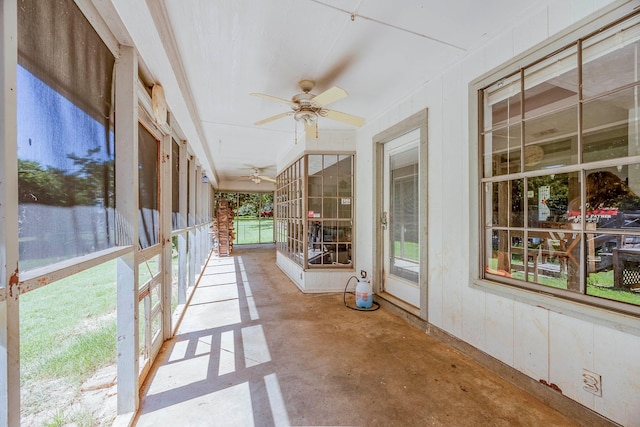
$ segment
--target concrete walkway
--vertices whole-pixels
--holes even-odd
[[[302,294],[275,265],[275,247],[234,248],[233,257],[210,260],[174,339],[166,342],[142,389],[143,395],[137,426],[512,426],[577,426],[565,416],[466,357],[383,309],[372,312],[360,312],[344,307],[342,294]]]

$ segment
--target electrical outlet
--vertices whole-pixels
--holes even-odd
[[[365,270],[361,270],[360,273],[362,279],[366,279],[367,275],[367,272]]]
[[[583,389],[588,392],[597,396],[602,397],[602,380],[601,375],[590,371],[586,369],[583,369],[582,373]]]

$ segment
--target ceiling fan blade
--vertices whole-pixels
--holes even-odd
[[[312,122],[314,123],[310,124],[305,123],[305,128],[306,138],[307,140],[312,139],[317,139],[318,137],[318,127],[317,122]]]
[[[311,101],[317,104],[321,107],[337,101],[344,98],[348,96],[347,92],[343,89],[336,86],[331,88],[314,97]]]
[[[252,93],[249,95],[260,97],[266,99],[275,101],[288,104],[288,105],[292,105],[293,103],[292,101],[277,97],[265,94],[259,93]]]
[[[258,174],[258,178],[260,178],[262,180],[271,182],[275,182],[277,181],[273,178],[267,176],[259,175]]]
[[[254,125],[262,125],[290,115],[293,114],[290,112],[284,112],[286,113],[281,113],[277,115],[269,117],[254,123]]]
[[[323,110],[325,114],[322,115],[328,118],[355,126],[359,127],[365,124],[365,119],[357,116],[337,111],[333,110]]]

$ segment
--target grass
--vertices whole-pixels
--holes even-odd
[[[234,244],[270,243],[274,241],[273,226],[274,220],[271,218],[241,217],[237,217],[234,219],[235,225],[235,236]]]
[[[62,366],[68,363],[75,367],[84,366],[81,372],[85,373],[111,360],[115,361],[115,318],[104,318],[116,311],[115,261],[111,261],[20,296],[21,366],[26,380],[34,376],[48,376],[63,372],[69,375],[73,372]],[[79,358],[86,359],[82,362],[77,362]],[[110,345],[111,350],[105,352]],[[112,339],[106,339],[110,334]],[[74,374],[75,380],[79,378]]]
[[[412,242],[404,241],[404,252],[400,241],[394,241],[394,253],[396,257],[401,257],[401,258],[417,262],[419,262],[419,244],[416,242]]]
[[[616,289],[611,289],[603,288],[591,285],[587,285],[587,294],[598,297],[623,302],[636,305],[640,305],[640,294],[624,290]]]
[[[116,360],[116,268],[115,261],[110,261],[20,296],[20,355],[23,416],[47,417],[37,425],[53,426],[66,425],[90,426],[97,425],[90,413],[70,408],[72,402],[79,394],[81,384],[100,368],[114,364]],[[53,406],[58,408],[55,413],[49,413]]]
[[[631,304],[640,306],[640,293],[633,292],[622,289],[613,289],[613,271],[605,271],[607,272],[589,273],[586,294],[592,296]],[[547,286],[563,289],[567,289],[567,281],[566,276],[557,278],[539,275],[537,283]],[[523,271],[512,271],[511,274],[513,278],[524,281],[525,277]],[[490,269],[497,270],[497,259],[491,258],[488,265]],[[533,282],[533,276],[531,273],[529,280]],[[514,264],[522,265],[522,262],[514,262]]]
[[[57,352],[46,358],[40,366],[40,372],[46,377],[67,378],[76,383],[80,383],[100,367],[115,362],[116,330],[116,323],[115,318],[95,330],[82,333],[73,337]]]
[[[91,427],[95,426],[94,420],[92,418],[91,414],[86,413],[82,412],[79,413],[75,412],[71,414],[66,414],[61,410],[57,410],[53,417],[50,421],[44,423],[43,426],[46,427],[60,427],[67,426],[71,425],[81,427]]]

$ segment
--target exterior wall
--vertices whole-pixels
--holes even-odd
[[[281,270],[303,293],[343,292],[350,277],[354,275],[353,269],[338,269],[334,270],[328,269],[304,270],[284,254],[277,252],[276,259],[276,264]],[[350,284],[353,290],[356,282],[352,281]]]
[[[302,268],[294,262],[284,254],[277,252],[276,255],[276,264],[283,272],[286,275],[292,280],[300,290],[304,292],[304,277]]]
[[[469,135],[470,114],[469,89],[470,82],[611,3],[607,1],[571,2],[545,0],[521,21],[513,24],[439,77],[430,81],[375,120],[357,132],[357,195],[358,213],[355,221],[357,237],[356,271],[372,269],[374,254],[373,215],[373,184],[369,185],[374,168],[373,136],[424,108],[428,109],[429,158],[428,245],[428,322],[466,342],[534,379],[557,385],[564,395],[623,425],[640,425],[640,408],[636,402],[640,387],[640,369],[635,360],[640,353],[640,323],[639,319],[503,286],[477,282],[478,262],[477,144]],[[582,369],[594,371],[602,376],[603,397],[597,397],[582,389]],[[368,253],[361,248],[373,248]]]

